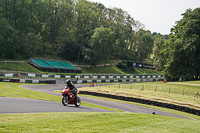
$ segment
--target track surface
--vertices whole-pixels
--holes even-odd
[[[73,105],[70,105],[66,107],[62,105],[62,103],[47,101],[31,99],[21,98],[2,97],[0,97],[0,98],[0,114],[17,113],[31,113],[48,112],[112,112],[106,110],[82,106],[78,108]]]
[[[158,115],[168,116],[180,118],[185,118],[189,119],[186,117],[182,116],[166,112],[153,109],[140,106],[129,104],[121,103],[110,101],[103,100],[91,98],[85,97],[80,97],[83,103],[84,102],[90,103],[94,104],[99,105],[116,109],[121,110],[126,112],[139,113],[143,113],[152,114],[154,112]],[[58,84],[54,85],[25,85],[20,87],[28,89],[41,92],[55,95],[60,96],[61,96],[61,94],[55,93],[52,92],[56,90],[61,90],[63,89],[65,85],[63,84]],[[87,86],[89,85],[81,85],[77,84],[76,87],[78,88]],[[75,108],[77,109],[81,112],[83,112],[83,111],[78,109],[80,109],[82,108]],[[97,112],[94,110],[89,110],[92,112]],[[83,107],[86,109],[88,109],[88,107]],[[106,110],[102,110],[103,112]],[[96,111],[99,112],[101,111]],[[61,106],[63,106],[62,104]]]

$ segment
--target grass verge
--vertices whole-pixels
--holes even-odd
[[[83,133],[94,132],[107,132],[111,133],[122,132],[154,133],[156,132],[169,133],[194,133],[199,132],[200,128],[200,120],[194,120],[182,119],[170,117],[161,116],[149,114],[145,114],[123,113],[38,113],[36,114],[8,114],[0,115],[0,132],[9,132],[16,133],[20,132],[22,133],[27,132],[31,133],[42,132],[79,132]]]
[[[135,71],[122,71],[118,68],[110,65],[105,67],[103,66],[93,68],[87,67],[82,67],[82,73],[86,74],[89,73],[105,73],[122,74],[161,74],[161,72],[155,70],[142,68],[135,68]],[[48,72],[44,72],[40,71],[29,64],[25,62],[0,62],[0,72],[10,71],[14,71],[18,72],[18,71],[22,72],[26,72],[41,73],[50,73]],[[67,73],[69,75],[77,75],[74,73]],[[66,75],[66,73],[55,73],[56,74],[61,74]],[[51,73],[53,73],[52,71]]]
[[[82,67],[82,73],[111,73],[118,74],[122,74],[124,73],[120,70],[112,66],[105,66],[107,67],[103,66],[98,67],[93,68],[87,67]]]
[[[144,104],[134,102],[130,102],[121,100],[119,100],[108,98],[93,96],[89,95],[79,94],[81,96],[93,98],[98,99],[104,100],[117,102],[131,104],[145,107],[154,109],[162,111],[171,113],[183,116],[194,119],[200,120],[200,116],[195,115],[187,113],[184,112],[171,109],[159,107],[157,106],[155,106]]]
[[[162,76],[162,72],[161,71],[157,71],[152,69],[141,68],[135,67],[135,71],[133,72],[138,72],[135,74],[161,74]]]
[[[27,63],[23,62],[0,62],[0,70],[16,71],[29,72],[42,72],[38,70]]]

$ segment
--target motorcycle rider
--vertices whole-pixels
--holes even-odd
[[[73,84],[69,78],[67,81],[66,79],[66,85],[67,83],[66,87],[68,88],[69,87],[73,94],[76,99],[77,97],[77,89]]]

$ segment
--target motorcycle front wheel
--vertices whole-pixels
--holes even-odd
[[[67,106],[69,102],[68,96],[63,96],[62,100],[62,104],[65,106]]]
[[[81,100],[78,96],[75,100],[75,106],[78,107],[81,105]]]

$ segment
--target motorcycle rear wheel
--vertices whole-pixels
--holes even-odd
[[[62,104],[65,106],[67,106],[69,102],[68,96],[63,96],[62,100]]]
[[[75,100],[75,106],[78,107],[81,105],[81,100],[78,96]]]

